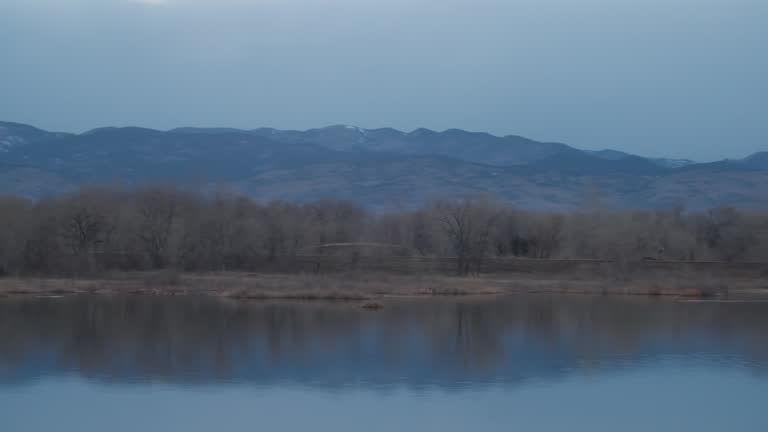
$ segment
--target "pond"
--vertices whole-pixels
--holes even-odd
[[[768,422],[768,303],[700,302],[589,296],[528,296],[386,300],[382,310],[365,310],[358,303],[233,302],[203,296],[167,297],[137,296],[74,296],[59,298],[9,298],[0,300],[0,431],[241,431],[270,430],[389,431],[411,430],[460,431],[687,431],[767,431]]]

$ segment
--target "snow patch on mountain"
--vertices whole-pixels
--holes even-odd
[[[24,144],[26,142],[23,138],[16,136],[2,136],[3,131],[0,127],[0,152],[8,152],[14,147]]]

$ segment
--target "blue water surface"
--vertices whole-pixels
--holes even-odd
[[[16,298],[0,300],[0,431],[252,431],[256,430],[403,431],[768,431],[768,303],[717,303],[599,297],[529,296],[386,301],[382,311],[368,311],[353,303],[230,302],[204,297],[78,296],[55,299]]]

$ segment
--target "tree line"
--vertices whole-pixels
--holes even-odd
[[[129,271],[173,268],[184,271],[260,270],[272,263],[308,255],[329,253],[324,245],[348,245],[351,250],[358,244],[393,246],[394,253],[418,257],[450,257],[456,260],[456,274],[480,273],[487,258],[514,257],[537,259],[592,259],[622,261],[645,260],[716,261],[768,261],[768,211],[719,207],[703,211],[688,211],[681,206],[667,209],[639,210],[616,209],[594,206],[565,211],[525,209],[483,196],[436,200],[419,208],[399,208],[370,211],[348,201],[327,199],[306,203],[274,201],[264,203],[248,197],[224,192],[203,194],[166,186],[149,186],[132,189],[109,187],[87,187],[66,195],[35,200],[12,196],[0,197],[0,275],[88,275],[111,270]]]

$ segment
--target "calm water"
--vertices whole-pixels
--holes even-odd
[[[415,431],[768,431],[768,303],[681,303],[635,299],[530,296],[495,299],[392,301],[381,312],[364,311],[358,304],[282,303],[237,303],[204,298],[84,297],[53,299],[6,299],[0,301],[0,431],[254,431],[258,430]]]

